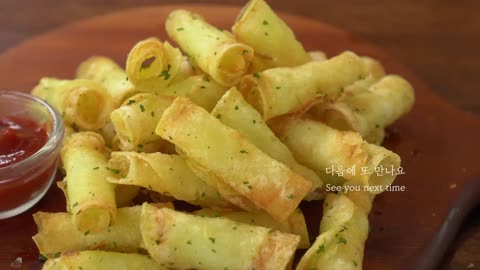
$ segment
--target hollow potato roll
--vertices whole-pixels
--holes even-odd
[[[223,217],[237,222],[244,223],[256,226],[260,226],[277,230],[287,233],[298,235],[300,236],[299,249],[305,249],[310,247],[310,242],[307,227],[304,216],[300,209],[298,209],[289,216],[287,220],[280,222],[276,221],[269,215],[265,213],[259,212],[235,211],[219,211],[209,208],[204,208],[193,213],[196,215],[210,217]]]
[[[304,166],[298,163],[294,158],[290,150],[280,141],[263,120],[261,116],[252,106],[248,104],[236,88],[231,88],[219,101],[213,110],[211,114],[218,118],[224,124],[238,131],[249,139],[255,146],[274,159],[283,163],[295,172],[303,177],[312,183],[311,191],[306,199],[318,199],[318,190],[322,185],[322,181],[316,173]]]
[[[185,52],[189,57],[193,64],[208,74],[219,83],[225,86],[231,86],[236,84],[240,78],[247,70],[253,56],[253,49],[247,45],[237,42],[231,33],[227,31],[219,29],[207,23],[200,15],[184,10],[176,10],[169,15],[166,21],[166,29],[168,34]]]
[[[169,270],[162,266],[147,256],[133,253],[123,253],[100,251],[82,251],[78,252],[70,252],[61,254],[61,256],[57,258],[47,260],[41,270],[83,270],[104,269],[127,270],[135,269],[150,270]]]
[[[103,138],[98,134],[94,132],[80,132],[73,134],[66,139],[61,151],[61,157],[66,174],[65,178],[67,198],[69,207],[69,211],[73,214],[72,218],[73,222],[78,230],[86,234],[100,232],[115,222],[116,214],[116,205],[115,198],[114,185],[104,180],[116,172],[107,167],[107,160],[105,151]]]
[[[414,102],[414,92],[412,87],[406,80],[399,76],[395,75],[387,75],[375,83],[370,86],[365,87],[365,91],[355,91],[348,93],[337,102],[330,104],[320,104],[312,108],[313,115],[331,126],[343,130],[350,130],[358,132],[368,141],[379,144],[383,139],[383,129],[411,110]]]
[[[245,99],[257,109],[262,115],[265,121],[278,116],[305,110],[318,100],[325,101],[335,101],[342,93],[343,88],[359,79],[368,75],[361,58],[352,52],[345,52],[325,61],[312,61],[300,66],[292,67],[282,67],[269,69],[264,71],[243,77],[239,84],[239,91],[244,95]]]
[[[212,270],[237,269],[252,269],[277,270],[284,269],[290,261],[300,240],[300,236],[284,233],[266,228],[236,222],[223,218],[215,218],[203,217],[187,214],[163,208],[159,209],[144,203],[142,211],[140,224],[143,241],[148,251],[157,262],[179,270],[185,269]]]
[[[324,212],[320,227],[320,234],[310,249],[304,255],[301,259],[296,269],[301,270],[320,269],[347,270],[362,269],[365,242],[368,236],[369,228],[368,216],[374,196],[362,190],[358,191],[352,191],[342,194],[328,194],[324,203]]]
[[[282,163],[271,158],[256,147],[237,131],[221,123],[217,118],[184,97],[178,97],[164,113],[156,128],[156,133],[165,139],[173,143],[183,152],[183,156],[188,160],[192,160],[201,168],[229,186],[242,195],[246,197],[259,208],[264,210],[278,220],[285,220],[295,209],[300,202],[310,190],[312,184],[295,173]]]
[[[129,79],[134,85],[137,90],[144,92],[153,92],[163,88],[173,81],[177,74],[179,73],[183,62],[183,57],[181,52],[179,49],[172,46],[167,42],[162,43],[159,39],[151,37],[138,42],[129,52],[126,63],[126,72]]]
[[[82,130],[96,130],[102,128],[108,121],[109,114],[113,109],[113,101],[107,90],[99,83],[89,80],[84,79],[66,80],[62,80],[54,78],[42,78],[37,86],[32,90],[32,94],[46,101],[61,113],[65,124],[69,126],[73,126]]]
[[[134,185],[143,187],[160,193],[164,195],[171,196],[176,199],[186,201],[192,204],[197,205],[223,207],[227,207],[231,206],[228,202],[219,196],[214,188],[208,185],[195,175],[188,167],[184,160],[179,155],[170,155],[158,153],[113,152],[108,163],[108,167],[119,170],[119,174],[112,175],[106,179],[113,183],[124,185]]]
[[[269,124],[279,137],[290,149],[298,161],[311,168],[320,175],[327,175],[327,169],[331,170],[331,174],[337,175],[349,180],[356,181],[366,186],[380,187],[377,189],[372,188],[372,192],[379,193],[385,191],[387,186],[391,185],[395,178],[400,165],[400,157],[396,154],[382,147],[365,142],[358,133],[347,131],[340,131],[330,127],[322,123],[307,119],[289,117],[285,117]],[[377,171],[381,168],[391,168],[392,174],[382,174]],[[342,183],[328,183],[329,177],[323,177],[327,184],[344,184]],[[345,171],[340,175],[338,174],[341,166]]]
[[[188,97],[191,101],[207,110],[207,111],[211,111],[217,102],[225,92],[226,92],[227,88],[214,81],[212,78],[207,75],[195,75],[187,77],[183,80],[177,82],[158,92],[164,95],[179,96],[183,96]]]
[[[140,218],[141,206],[118,208],[116,222],[105,230],[97,233],[90,233],[86,234],[77,230],[72,221],[72,214],[62,212],[56,213],[38,212],[33,215],[34,220],[38,228],[38,232],[33,239],[40,253],[48,258],[52,258],[59,252],[90,250],[99,250],[123,252],[137,252],[141,246],[142,240],[140,232]],[[164,207],[173,208],[172,203],[166,203],[162,204],[154,204],[158,207]],[[68,241],[64,241],[66,236],[68,236]]]
[[[133,151],[154,152],[158,150],[164,142],[154,131],[157,123],[161,117],[164,111],[172,102],[174,97],[163,95],[159,95],[151,93],[142,93],[133,96],[124,101],[121,107],[112,111],[110,117],[120,143],[121,150],[126,151]]]
[[[119,107],[123,100],[136,92],[135,88],[127,76],[126,72],[113,60],[109,58],[101,56],[93,56],[82,62],[77,69],[77,78],[91,80],[102,84],[111,96],[113,100],[113,104],[115,108]]]
[[[233,27],[232,31],[237,40],[252,47],[258,60],[253,62],[261,61],[267,64],[262,67],[253,66],[253,71],[257,72],[268,68],[288,66],[295,66],[307,63],[310,59],[309,55],[305,50],[300,42],[296,38],[294,33],[284,21],[279,17],[275,13],[264,0],[250,0],[242,10]]]

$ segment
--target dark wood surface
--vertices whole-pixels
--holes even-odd
[[[350,35],[317,25],[313,26],[297,19],[290,18],[302,41],[310,48],[320,48],[332,53],[349,48],[383,59],[391,72],[398,72],[413,80],[419,97],[414,112],[393,127],[387,145],[402,155],[407,174],[399,179],[399,184],[404,183],[410,192],[399,194],[388,194],[380,198],[372,217],[375,229],[367,245],[367,260],[365,269],[413,269],[409,263],[419,263],[418,259],[424,254],[426,235],[430,235],[429,243],[446,248],[445,243],[433,243],[434,235],[446,236],[436,233],[449,213],[453,215],[448,225],[455,227],[465,213],[448,211],[457,202],[461,208],[473,203],[473,193],[459,197],[468,178],[479,175],[478,143],[480,122],[470,115],[462,113],[433,96],[427,86],[416,78],[421,78],[448,101],[469,111],[480,112],[479,92],[477,88],[480,61],[476,51],[479,46],[480,20],[474,16],[480,5],[466,2],[412,1],[366,1],[361,4],[355,1],[297,1],[289,4],[285,1],[273,3],[276,9],[311,17],[337,25],[383,48],[391,57]],[[6,52],[0,58],[0,87],[27,90],[43,75],[72,76],[75,64],[91,54],[102,53],[113,57],[123,64],[126,53],[135,40],[162,32],[163,18],[150,9],[146,13],[119,19],[114,16],[60,30]],[[0,50],[4,50],[39,33],[75,20],[133,6],[132,1],[1,1],[0,8]],[[480,215],[478,209],[461,228],[462,233],[450,250],[451,255],[442,264],[444,269],[480,269]],[[23,215],[14,221],[0,222],[1,239],[0,264],[2,269],[18,255],[31,259],[35,251],[29,239],[35,229],[28,215]],[[233,21],[233,14],[208,14],[215,21],[226,26]],[[35,210],[51,207],[56,203],[53,195],[44,200]],[[150,3],[154,1],[135,1],[136,5]],[[461,202],[458,198],[472,199],[472,202]],[[401,63],[407,66],[410,72],[395,63]],[[452,183],[458,184],[454,190],[449,187]],[[389,212],[393,206],[403,208]],[[231,4],[241,1],[222,1]],[[465,191],[476,191],[473,187]],[[143,25],[149,21],[153,25]],[[479,183],[472,180],[467,183]],[[53,208],[61,209],[61,205]]]

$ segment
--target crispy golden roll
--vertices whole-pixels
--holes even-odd
[[[134,205],[133,201],[138,194],[139,194],[140,188],[139,186],[127,185],[116,185],[114,190],[115,194],[115,199],[117,208],[118,207],[127,207],[132,206]],[[67,190],[66,189],[66,182],[62,181],[59,181],[56,183],[58,188],[61,189],[64,195],[67,200],[67,205],[66,210],[70,209]]]
[[[300,42],[296,39],[295,35],[288,25],[272,10],[264,0],[250,0],[242,10],[235,24],[232,29],[233,33],[238,41],[246,44],[252,47],[255,52],[255,58],[265,59],[269,63],[268,68],[287,66],[295,66],[304,64],[311,59]],[[264,69],[258,69],[254,67],[255,72],[261,71]]]
[[[166,21],[166,29],[168,34],[185,52],[189,57],[192,63],[203,71],[211,76],[217,82],[225,86],[230,86],[235,85],[247,70],[253,57],[253,48],[236,41],[232,34],[227,31],[219,29],[207,23],[200,15],[184,10],[176,10],[169,15]]]
[[[126,63],[126,72],[129,79],[138,91],[147,92],[157,91],[165,87],[174,80],[174,79],[179,72],[183,62],[183,57],[181,51],[177,48],[172,47],[168,42],[162,42],[158,39],[153,37],[138,42],[129,52]]]
[[[73,134],[69,137],[65,141],[61,151],[61,157],[66,173],[65,179],[68,204],[69,211],[73,214],[73,223],[80,232],[87,233],[96,233],[107,229],[107,227],[114,223],[116,215],[116,207],[114,185],[104,180],[108,177],[117,172],[108,168],[103,139],[99,134],[92,132],[80,132]]]
[[[414,102],[414,91],[411,85],[405,80],[399,76],[395,75],[388,75],[367,88],[363,91],[354,91],[346,95],[336,103],[330,104],[322,104],[312,109],[313,115],[318,119],[323,121],[331,126],[341,130],[350,130],[358,132],[369,142],[378,144],[382,142],[384,133],[384,128],[391,124],[403,115],[410,111]]]
[[[322,123],[306,119],[290,117],[285,117],[274,122],[270,125],[274,131],[279,137],[290,149],[298,161],[312,169],[322,176],[329,174],[342,177],[349,180],[356,181],[367,186],[378,187],[380,188],[372,188],[372,192],[377,193],[381,193],[394,181],[400,166],[400,157],[396,154],[382,147],[363,141],[361,136],[357,133],[348,131],[340,131],[330,127]],[[325,177],[326,184],[334,185],[343,184],[342,182],[328,182],[331,178]]]
[[[100,250],[124,252],[137,252],[140,247],[142,242],[139,228],[140,218],[141,206],[135,206],[133,207],[119,208],[117,212],[117,218],[116,222],[105,230],[96,234],[90,233],[85,233],[78,231],[72,222],[72,214],[62,212],[56,213],[38,212],[33,215],[34,220],[38,228],[38,232],[33,238],[41,254],[49,258],[53,257],[59,252],[89,250]],[[155,207],[165,207],[173,209],[172,203],[156,203]],[[64,241],[66,235],[69,237],[68,241]]]
[[[328,194],[324,204],[324,212],[320,227],[320,234],[310,249],[303,256],[296,269],[299,270],[322,269],[342,270],[357,269],[362,269],[365,242],[368,236],[369,227],[368,216],[370,208],[365,208],[366,204],[357,204],[357,200],[364,203],[371,205],[374,197],[367,192],[361,190],[359,191],[349,191],[344,194]]]
[[[218,191],[218,195],[222,198],[224,198],[230,202],[234,205],[246,211],[253,212],[258,212],[259,210],[257,206],[245,195],[239,192],[233,187],[226,182],[220,177],[212,173],[197,162],[191,159],[186,158],[186,154],[180,149],[177,148],[177,152],[183,157],[185,161],[188,166],[192,171],[196,175],[206,183],[214,188]]]
[[[322,186],[322,181],[316,173],[300,164],[295,160],[291,152],[275,135],[266,124],[259,113],[250,105],[245,100],[236,88],[232,88],[221,98],[211,113],[224,124],[238,131],[253,143],[257,147],[262,151],[274,159],[283,163],[295,172],[303,177],[312,183],[311,192],[306,199],[319,199],[318,189]]]
[[[152,270],[167,270],[169,269],[162,266],[147,256],[133,253],[122,253],[102,251],[81,251],[79,252],[74,252],[62,253],[60,257],[54,259],[50,259],[46,261],[42,269],[43,270],[102,270],[106,269],[127,270],[133,269]]]
[[[301,237],[298,248],[301,249],[305,249],[310,247],[310,243],[309,236],[304,216],[300,209],[298,209],[283,222],[279,222],[275,220],[269,215],[265,213],[257,212],[256,213],[243,211],[219,211],[209,208],[204,208],[195,212],[196,215],[210,217],[223,217],[231,220],[256,226],[260,226],[277,230],[287,233],[298,235]]]
[[[342,89],[342,93],[336,102],[339,102],[346,97],[367,91],[369,87],[385,76],[385,72],[383,67],[380,62],[372,58],[366,56],[362,56],[361,59],[363,67],[366,71],[367,75],[347,86]],[[321,108],[323,105],[327,105],[332,103],[319,102],[316,104],[312,105],[312,108],[317,107]]]
[[[144,245],[154,259],[161,264],[180,270],[184,269],[213,270],[236,269],[254,269],[275,270],[284,269],[290,261],[300,240],[300,236],[285,233],[272,229],[235,222],[225,218],[213,218],[191,215],[163,208],[159,209],[144,203],[142,211],[140,225]]]
[[[49,258],[53,257],[59,252],[89,250],[100,250],[124,252],[137,252],[141,245],[142,241],[139,227],[140,219],[141,206],[133,206],[135,207],[118,208],[116,222],[105,230],[97,233],[85,233],[78,230],[72,222],[72,214],[62,212],[56,213],[38,212],[33,215],[34,220],[38,228],[38,233],[32,237],[41,254]],[[155,204],[159,207],[163,207],[174,208],[170,202],[163,204]]]
[[[54,78],[42,78],[37,86],[32,90],[32,94],[46,101],[60,112],[66,125],[85,130],[96,130],[103,127],[107,123],[110,112],[113,110],[113,101],[107,90],[100,84],[96,82],[84,79],[66,80],[62,80]]]
[[[170,155],[159,153],[155,153],[113,152],[107,166],[119,170],[119,174],[112,175],[106,179],[113,183],[124,185],[131,185],[140,186],[174,198],[185,201],[197,205],[223,207],[232,207],[229,203],[218,195],[216,190],[204,182],[192,172],[181,157],[177,155]]]
[[[101,56],[94,56],[89,58],[80,64],[77,69],[77,78],[82,79],[86,79],[94,81],[103,85],[112,98],[115,109],[128,97],[134,94],[136,91],[133,85],[127,76],[126,72],[113,60],[109,58]]]
[[[259,208],[264,210],[277,220],[283,221],[293,212],[300,202],[310,190],[312,184],[292,171],[288,167],[266,155],[237,131],[222,124],[217,118],[184,97],[178,97],[164,113],[156,128],[156,133],[165,139],[175,144],[187,161],[192,161],[197,169],[201,170],[210,175],[218,182],[225,184],[240,194],[246,197]]]
[[[166,95],[177,96],[183,96],[188,97],[191,101],[207,110],[207,111],[211,111],[217,102],[226,91],[227,89],[226,87],[221,85],[212,79],[207,75],[194,75],[177,82],[162,90],[159,93]]]
[[[124,151],[130,151],[157,152],[164,142],[154,131],[156,126],[164,111],[173,101],[174,97],[163,95],[159,95],[151,93],[142,93],[131,97],[124,101],[121,107],[113,111],[110,116],[118,138],[120,149]]]
[[[360,57],[351,52],[345,52],[325,61],[312,61],[300,66],[294,67],[286,67],[274,68],[243,77],[239,85],[239,89],[249,103],[253,105],[262,115],[265,121],[277,116],[302,111],[311,106],[314,102],[323,101],[335,101],[343,92],[343,88],[368,74],[363,62]]]

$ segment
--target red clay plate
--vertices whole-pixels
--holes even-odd
[[[480,120],[475,116],[465,113],[450,105],[437,96],[419,79],[378,48],[344,31],[320,22],[295,16],[281,14],[307,49],[321,49],[331,56],[346,50],[380,59],[388,73],[401,74],[415,86],[417,100],[413,111],[388,129],[389,135],[384,145],[402,157],[402,165],[406,173],[398,177],[395,184],[406,186],[406,192],[388,192],[377,197],[370,218],[372,230],[366,245],[364,268],[372,270],[407,269],[434,269],[454,236],[461,222],[470,209],[480,201],[480,179],[473,176],[480,176],[478,153],[480,153]],[[103,55],[111,57],[123,65],[130,48],[140,39],[155,36],[165,39],[164,21],[168,13],[174,9],[183,8],[202,13],[212,24],[228,29],[232,26],[239,11],[236,7],[205,5],[162,6],[133,9],[89,19],[46,33],[13,48],[0,55],[0,89],[12,89],[28,92],[43,76],[53,76],[63,78],[73,78],[76,67],[83,60],[92,55]],[[11,219],[0,221],[0,269],[7,269],[16,257],[23,257],[23,269],[41,269],[41,264],[38,260],[38,252],[31,238],[37,231],[31,215],[37,211],[65,211],[64,198],[56,187],[52,187],[46,197],[30,211]],[[321,202],[302,205],[310,224],[312,238],[316,234],[321,212]]]

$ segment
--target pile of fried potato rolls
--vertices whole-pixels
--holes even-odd
[[[62,149],[60,166],[65,178],[57,184],[66,196],[66,211],[59,213],[39,212],[33,215],[39,231],[33,238],[42,256],[47,259],[43,269],[196,269],[200,270],[295,269],[304,270],[361,269],[369,225],[368,218],[375,197],[393,183],[401,162],[398,155],[381,146],[387,127],[412,108],[414,97],[412,86],[398,75],[386,75],[380,63],[371,58],[348,51],[329,57],[320,51],[307,51],[287,24],[262,0],[250,0],[242,10],[230,31],[212,25],[200,15],[186,10],[172,10],[165,23],[170,42],[153,37],[138,42],[127,55],[125,69],[108,57],[94,56],[80,63],[75,79],[42,78],[32,93],[48,102],[60,112],[67,127]],[[325,200],[319,236],[308,234],[305,217],[299,207],[300,202]],[[378,187],[331,194],[326,188],[329,184],[341,187]],[[307,250],[296,267],[292,262],[298,248]],[[380,166],[391,168],[395,174],[378,174]],[[342,173],[328,168],[353,168]]]

